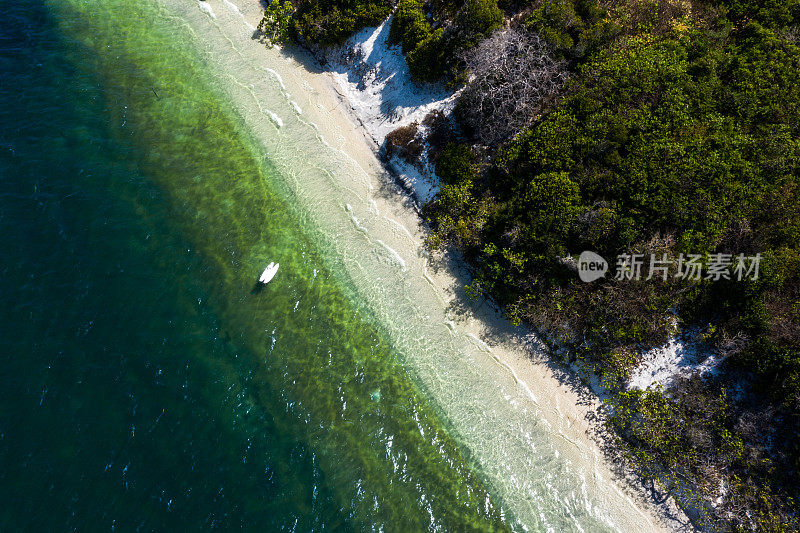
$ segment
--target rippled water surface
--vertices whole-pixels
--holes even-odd
[[[270,529],[481,527],[504,529],[500,514],[393,354],[381,331],[355,306],[333,276],[275,179],[274,172],[203,76],[203,67],[182,40],[189,36],[146,1],[48,4],[23,0],[5,12],[2,32],[0,229],[5,247],[2,262],[2,385],[0,489],[3,493],[2,529],[64,529],[246,527]],[[261,267],[271,259],[282,264],[277,278],[262,290],[253,285]]]

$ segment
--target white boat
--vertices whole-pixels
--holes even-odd
[[[259,282],[266,284],[270,282],[278,271],[279,265],[278,263],[271,262],[265,269],[259,278]]]

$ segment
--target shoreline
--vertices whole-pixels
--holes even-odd
[[[599,461],[610,463],[603,449],[614,446],[610,436],[603,427],[599,412],[602,407],[602,398],[572,370],[555,360],[547,352],[551,349],[527,326],[511,326],[493,302],[483,298],[476,304],[463,291],[463,283],[444,288],[437,282],[437,287],[455,300],[469,304],[468,333],[484,351],[490,352],[496,363],[510,373],[519,386],[523,388],[536,404],[541,405],[525,377],[535,382],[551,379],[557,382],[557,392],[563,392],[567,405],[583,406],[579,413],[582,417],[566,415],[577,427],[585,425],[585,435],[597,449]],[[680,531],[693,530],[690,521],[672,499],[659,504],[649,498],[642,482],[627,464],[613,470],[616,482],[636,506],[644,506],[643,513],[648,513],[658,521],[655,527],[663,526],[663,531]],[[289,53],[297,52],[311,55],[323,70],[322,75],[328,78],[329,88],[342,102],[348,116],[381,163],[381,169],[404,194],[418,217],[420,226],[429,231],[420,211],[421,206],[412,189],[383,158],[380,147],[368,130],[361,117],[328,71],[324,71],[320,59],[307,50],[294,46]],[[430,260],[434,270],[458,271],[453,280],[472,278],[465,260],[449,249]],[[512,361],[507,361],[494,353],[498,346],[492,347],[480,337],[495,337],[494,329],[499,329],[502,335],[509,335],[508,330],[517,330],[510,334],[517,338],[511,341],[521,353],[504,352]],[[561,395],[555,395],[553,408],[561,414]],[[582,445],[562,433],[562,437],[576,446]],[[440,281],[448,283],[447,276],[440,276]],[[537,347],[525,346],[529,341]]]
[[[675,531],[686,527],[677,520],[668,521],[668,514],[677,515],[682,522],[687,520],[670,499],[669,504],[657,504],[647,497],[645,489],[635,487],[636,477],[623,466],[621,473],[608,459],[602,449],[611,443],[603,434],[598,412],[602,402],[578,377],[550,358],[543,344],[532,332],[513,326],[485,300],[471,301],[463,292],[463,280],[470,278],[467,266],[456,254],[448,253],[429,258],[423,256],[409,268],[420,271],[445,308],[455,309],[452,328],[460,330],[483,353],[506,372],[542,414],[546,422],[571,450],[571,460],[584,464],[591,475],[585,482],[596,486],[596,492],[615,491],[608,496],[609,506],[620,514],[638,513],[638,518],[626,516],[627,531],[646,524],[651,530]],[[397,237],[384,246],[393,251],[400,249],[404,256],[419,256],[426,230],[417,206],[398,176],[382,163],[379,146],[337,85],[331,73],[320,66],[310,51],[293,48],[280,53],[293,67],[305,70],[305,75],[287,76],[285,72],[275,73],[286,93],[307,99],[300,104],[303,119],[314,127],[324,142],[339,152],[367,175],[368,184],[356,183],[353,187],[366,188],[376,213],[398,225]],[[205,3],[212,14],[235,6],[244,23],[254,28],[260,19],[262,7],[260,0],[213,0]]]

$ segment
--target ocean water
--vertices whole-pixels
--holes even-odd
[[[339,287],[283,195],[272,186],[274,172],[192,66],[196,59],[153,22],[158,13],[147,2],[107,3],[96,17],[142,17],[136,21],[114,20],[105,28],[86,19],[85,6],[24,1],[5,7],[2,31],[0,226],[5,249],[0,268],[3,403],[0,418],[1,530],[189,530],[210,527],[273,530],[472,528],[505,529],[501,515],[422,396],[392,355],[391,346]],[[282,264],[274,283],[261,289],[253,284],[268,258]],[[110,30],[142,34],[116,40]]]
[[[538,391],[525,389],[482,341],[462,331],[426,272],[427,260],[401,223],[378,209],[376,181],[307,118],[319,101],[314,89],[291,74],[302,68],[285,55],[256,44],[236,4],[227,0],[20,0],[4,3],[0,39],[0,230],[5,250],[0,259],[0,499],[0,530],[193,530],[197,529],[435,531],[643,531],[649,523],[597,468],[595,453],[564,437],[565,419],[547,419],[537,405]],[[270,260],[282,265],[273,282],[262,288],[254,282]]]

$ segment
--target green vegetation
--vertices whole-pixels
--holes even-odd
[[[717,0],[712,3],[728,10],[728,19],[739,24],[745,23],[750,20],[755,21],[762,25],[775,29],[783,28],[797,24],[800,19],[800,1],[796,0]]]
[[[438,159],[436,169],[436,173],[445,184],[457,184],[467,181],[474,182],[478,177],[478,168],[476,164],[476,158],[469,146],[462,144],[450,143],[444,149]]]
[[[446,47],[443,41],[444,32],[440,29],[435,30],[427,18],[422,0],[400,0],[390,29],[389,42],[402,44],[403,53],[407,55],[408,65],[415,78],[425,81],[435,81],[443,75],[446,62]]]
[[[279,33],[286,40],[293,39],[303,44],[329,46],[342,43],[353,33],[366,26],[379,24],[388,17],[391,11],[391,4],[389,0],[297,0],[294,5],[286,0],[272,0],[259,27],[260,31],[269,33],[277,23],[284,31]]]
[[[694,378],[681,381],[669,395],[658,389],[621,392],[614,397],[609,424],[617,433],[619,446],[633,457],[641,475],[679,493],[684,503],[707,512],[700,512],[695,525],[712,530],[738,530],[783,531],[796,530],[796,472],[796,467],[785,463],[785,458],[796,444],[778,428],[772,427],[776,414],[769,405],[760,404],[757,409],[742,410],[731,400],[726,389]],[[720,493],[720,483],[725,487],[725,503],[715,516],[709,504],[709,495]],[[772,447],[764,444],[772,440]]]
[[[496,0],[466,0],[463,6],[456,15],[455,22],[460,47],[467,47],[472,46],[482,39],[487,37],[494,31],[502,27],[503,23],[503,14],[499,8]]]
[[[685,503],[715,500],[720,482],[733,490],[718,508],[700,505],[699,521],[719,527],[776,529],[799,526],[793,509],[800,485],[800,450],[795,440],[800,430],[800,50],[797,44],[798,13],[797,2],[724,2],[669,5],[663,2],[616,2],[601,9],[594,1],[540,1],[523,13],[526,28],[540,33],[556,52],[572,61],[573,74],[564,98],[552,104],[540,118],[478,162],[474,150],[446,153],[440,198],[425,209],[436,230],[431,244],[449,243],[463,251],[476,269],[470,292],[494,297],[512,319],[539,327],[554,340],[565,343],[614,390],[620,391],[641,350],[662,343],[679,327],[704,329],[707,346],[725,360],[718,378],[680,383],[668,392],[618,392],[614,398],[609,423],[644,475],[679,493]],[[706,265],[712,253],[763,255],[759,280],[718,280],[646,279],[648,264],[640,281],[601,280],[588,285],[579,281],[567,258],[589,249],[611,259],[626,253],[666,255],[701,254]],[[736,401],[724,393],[729,380],[746,384],[747,393]],[[466,169],[482,167],[480,175],[462,169],[463,181],[451,176],[460,163]]]
[[[257,29],[263,40],[269,44],[286,44],[291,39],[291,24],[294,7],[291,2],[287,0],[286,2],[273,1],[265,11],[264,16],[260,22]]]
[[[446,77],[456,77],[460,70],[459,54],[475,45],[504,25],[504,15],[495,0],[463,0],[433,5],[422,0],[400,0],[396,7],[395,14],[390,30],[390,41],[401,44],[412,74],[416,80],[434,82]],[[331,46],[340,44],[363,27],[381,24],[390,14],[395,4],[394,0],[296,0],[293,4],[287,0],[272,0],[258,29],[262,39],[269,43],[285,43],[291,40],[307,46]]]
[[[586,57],[599,49],[621,31],[621,27],[609,17],[609,13],[592,0],[567,0],[565,1],[547,1],[542,3],[530,13],[526,20],[525,24],[538,33],[556,49],[569,56],[576,58]]]
[[[459,61],[459,54],[478,43],[503,25],[504,18],[496,0],[465,0],[457,4],[447,3],[441,5],[427,4],[422,0],[400,0],[391,28],[390,41],[401,44],[413,77],[418,80],[433,82],[448,76],[453,77],[458,73]]]
[[[401,0],[395,12],[393,22],[390,29],[389,41],[393,43],[401,43],[402,47],[403,53],[407,54],[418,46],[425,40],[430,37],[433,32],[432,26],[428,21],[424,9],[424,4],[422,0]]]

